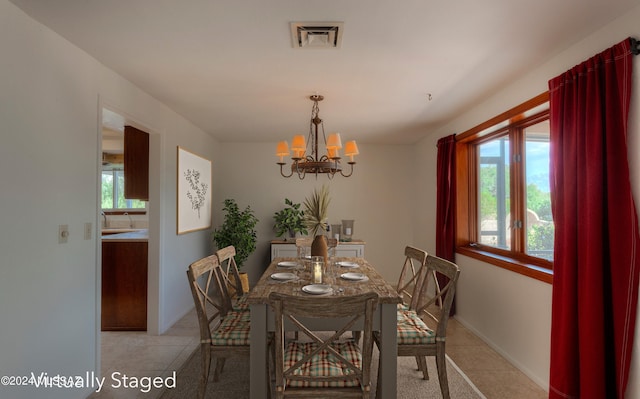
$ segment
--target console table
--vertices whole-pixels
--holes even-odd
[[[353,240],[349,242],[340,242],[336,248],[336,257],[351,257],[364,258],[364,254],[365,242],[361,240]],[[297,249],[294,241],[292,240],[284,241],[286,240],[271,240],[271,260],[280,257],[297,257]]]

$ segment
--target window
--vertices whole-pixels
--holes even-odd
[[[457,136],[458,189],[457,210],[458,216],[457,251],[493,264],[550,282],[553,258],[553,239],[554,227],[551,211],[549,175],[549,131],[548,94],[545,93],[462,134]]]
[[[144,209],[146,206],[146,202],[139,200],[129,200],[124,198],[124,171],[115,169],[113,170],[102,170],[102,198],[101,205],[102,209]]]

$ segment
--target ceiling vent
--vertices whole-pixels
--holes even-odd
[[[327,49],[331,48],[336,49],[341,47],[343,24],[342,22],[291,22],[291,26],[292,44],[294,48],[315,49]]]

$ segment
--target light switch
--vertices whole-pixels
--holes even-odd
[[[60,244],[63,243],[67,243],[68,241],[69,232],[68,225],[59,225],[58,240]]]
[[[84,239],[86,240],[90,240],[92,237],[92,223],[90,222],[86,222],[84,225]]]

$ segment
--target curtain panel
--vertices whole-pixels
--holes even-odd
[[[456,215],[455,203],[456,199],[456,147],[455,134],[437,140],[437,202],[436,207],[437,211],[436,220],[436,256],[450,261],[455,262],[455,237]],[[440,286],[444,286],[448,280],[445,276],[438,274],[438,279]],[[455,315],[455,297],[451,308],[450,315]]]
[[[552,208],[555,226],[554,272],[552,306],[550,385],[549,398],[623,398],[627,384],[634,336],[640,262],[637,252],[640,243],[637,214],[630,186],[626,139],[631,88],[632,58],[630,40],[627,39],[549,81],[550,99],[551,151],[550,169]]]

